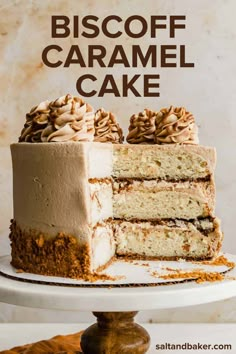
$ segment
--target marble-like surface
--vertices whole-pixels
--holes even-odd
[[[86,73],[88,69],[81,69],[74,65],[69,68],[48,68],[42,64],[41,55],[42,49],[47,45],[53,43],[63,46],[62,58],[72,44],[78,44],[78,39],[50,39],[50,15],[61,14],[68,16],[94,14],[101,18],[111,14],[117,14],[124,18],[135,13],[149,18],[153,14],[174,14],[187,16],[187,30],[179,30],[176,39],[169,39],[166,31],[161,31],[157,40],[146,37],[136,40],[123,37],[117,39],[115,43],[102,35],[97,39],[90,42],[84,38],[79,40],[82,51],[89,43],[105,45],[109,54],[115,44],[123,44],[129,53],[132,43],[143,45],[144,48],[156,42],[166,44],[186,44],[187,60],[195,62],[195,69],[124,69],[120,66],[115,69],[105,69],[97,67],[88,70],[101,81],[106,73],[113,72],[119,85],[122,72],[133,74],[141,72],[161,74],[161,98],[115,98],[109,95],[102,98],[93,97],[89,100],[95,108],[102,106],[115,112],[123,128],[127,130],[129,116],[147,107],[155,109],[171,104],[184,105],[194,113],[200,129],[200,140],[202,144],[216,146],[218,155],[216,175],[217,195],[217,214],[222,220],[222,226],[225,233],[224,250],[236,254],[236,247],[234,225],[236,193],[236,159],[234,155],[236,136],[235,104],[236,100],[236,66],[235,57],[236,35],[235,18],[236,4],[235,0],[180,0],[148,0],[144,3],[140,0],[130,0],[126,2],[119,0],[86,1],[70,0],[45,1],[33,0],[0,0],[0,90],[1,94],[0,117],[0,232],[3,236],[2,242],[6,245],[9,221],[12,216],[11,164],[9,149],[10,143],[16,141],[23,126],[26,112],[33,106],[42,100],[55,98],[67,92],[76,93],[76,81],[79,76]],[[200,321],[213,322],[236,321],[236,299],[215,304],[180,310],[163,311],[141,314],[141,318],[148,321]],[[51,311],[27,310],[1,304],[0,321],[51,321]],[[55,321],[64,318],[69,321],[75,319],[74,314],[52,313]],[[1,247],[1,252],[6,253],[6,246]],[[88,319],[87,314],[81,314],[85,321]]]

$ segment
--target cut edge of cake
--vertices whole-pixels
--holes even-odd
[[[194,226],[198,220],[202,222],[212,219],[215,201],[214,170],[209,170],[208,176],[200,179],[197,173],[188,180],[171,181],[159,178],[146,180],[133,177],[128,179],[122,175],[116,177],[116,160],[120,151],[123,159],[123,147],[133,152],[133,145],[118,145],[95,143],[64,143],[41,143],[35,144],[23,143],[11,145],[13,160],[14,172],[18,177],[14,181],[14,197],[19,194],[18,198],[21,202],[15,204],[15,217],[10,238],[12,243],[12,263],[15,267],[31,272],[50,275],[87,278],[89,274],[105,267],[111,262],[115,255],[139,257],[143,256],[155,259],[175,259],[179,258],[194,259],[212,258],[216,255],[222,240],[222,236],[216,220],[212,221],[214,228],[206,237]],[[151,191],[155,194],[166,192],[175,195],[175,200],[179,201],[179,196],[194,196],[194,190],[197,197],[212,213],[208,212],[202,215],[195,215],[195,220],[184,221],[185,214],[173,215],[183,227],[170,228],[169,232],[175,235],[168,244],[171,250],[175,246],[175,254],[160,254],[154,241],[162,242],[159,249],[163,251],[163,243],[166,239],[166,226],[161,225],[160,220],[151,221],[150,213],[144,219],[131,221],[129,217],[116,212],[116,194],[117,185],[122,189],[127,184],[137,191]],[[34,227],[28,227],[22,211],[22,199],[26,203],[31,203],[28,213],[32,212],[32,217],[36,215],[37,203],[42,207],[49,192],[57,197],[54,202],[63,200],[62,213],[45,220],[45,212],[41,217],[41,221],[35,222]],[[129,252],[125,252],[118,225],[126,225],[127,235],[127,242],[132,245],[126,247]],[[163,151],[163,147],[159,145],[139,145],[139,151]],[[182,234],[188,235],[191,239],[190,245],[186,243],[184,253],[181,241],[178,249],[176,245]],[[204,252],[196,253],[196,258],[191,250],[196,244],[197,240],[203,240]],[[214,149],[199,146],[207,161],[207,151],[211,157],[208,161],[213,161]],[[156,255],[145,251],[146,255],[138,251],[142,243],[145,250],[149,242]],[[133,247],[130,233],[136,234],[140,240],[138,248]],[[40,156],[53,172],[44,176],[45,170],[40,162]],[[186,146],[183,151],[190,151],[189,159],[197,152],[197,147]],[[64,254],[71,255],[69,262],[67,257],[63,260],[57,251],[52,251],[58,246]],[[35,192],[38,187],[38,198],[30,199],[31,188]],[[53,180],[53,187],[47,189],[46,184]],[[129,161],[124,159],[123,166],[128,169]],[[54,252],[54,265],[49,255]],[[65,189],[61,188],[60,183],[62,179]],[[163,221],[169,225],[173,220]],[[178,159],[178,164],[186,161]],[[159,215],[156,219],[161,219],[164,215]],[[68,218],[61,219],[65,213]],[[141,231],[145,229],[146,238]],[[48,263],[43,262],[45,255]],[[18,255],[24,253],[20,260]],[[23,164],[29,164],[27,169]],[[188,219],[194,219],[191,214]],[[16,237],[17,232],[21,240]],[[23,244],[27,245],[24,251]],[[51,193],[55,186],[54,194]],[[173,149],[179,153],[179,149]],[[69,195],[74,196],[71,200]]]

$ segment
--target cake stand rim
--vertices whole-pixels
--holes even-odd
[[[112,288],[66,287],[54,285],[35,284],[22,282],[4,277],[0,274],[0,301],[4,303],[12,304],[26,307],[59,310],[76,311],[100,311],[105,312],[150,310],[182,307],[202,304],[227,299],[236,296],[236,280],[224,280],[219,282],[196,284],[195,282],[181,283],[163,286]],[[236,276],[236,267],[227,274],[234,277]],[[229,256],[236,262],[236,255],[227,254]]]

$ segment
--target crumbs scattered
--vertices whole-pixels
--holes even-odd
[[[133,265],[135,265],[145,267],[150,267],[150,264],[148,263],[144,263],[134,262]]]
[[[167,267],[163,267],[162,270],[164,270],[173,272],[180,273],[184,271],[180,269],[178,269]],[[204,270],[200,268],[195,268],[194,271],[201,272]]]
[[[174,274],[161,275],[157,272],[155,271],[151,273],[152,276],[161,278],[166,280],[173,279],[192,279],[196,281],[196,283],[211,282],[221,281],[225,279],[225,278],[224,274],[221,274],[217,272],[207,272],[195,270],[196,271],[187,272],[179,271]]]
[[[229,280],[236,280],[236,277],[232,277],[218,272],[210,271],[206,271],[200,268],[196,268],[191,271],[186,271],[182,269],[178,269],[170,267],[159,267],[165,271],[170,272],[170,274],[161,274],[157,271],[152,271],[150,268],[150,263],[146,262],[142,262],[132,259],[127,258],[123,259],[119,259],[137,266],[146,267],[150,269],[146,269],[153,277],[166,280],[192,280],[197,283],[223,281],[224,279]],[[207,261],[199,261],[191,262],[199,265],[218,266],[225,266],[230,269],[235,268],[236,264],[227,259],[224,255],[222,255],[213,260]],[[98,272],[91,274],[87,274],[84,280],[93,283],[99,281],[105,282],[106,281],[116,281],[127,278],[124,276],[113,276]],[[22,273],[24,272],[21,268],[16,271],[18,273]]]
[[[173,271],[176,272],[180,271],[178,269],[170,268],[171,267],[167,267],[165,268],[161,268],[168,271],[172,271],[171,272]]]
[[[83,280],[91,282],[95,282],[100,280],[101,281],[115,281],[127,278],[124,276],[112,276],[107,274],[99,273],[95,273],[97,272],[89,274],[84,274]],[[21,269],[16,269],[15,272],[18,273],[25,273],[25,271]],[[78,277],[77,279],[79,280],[82,279]],[[37,283],[37,280],[34,281]],[[53,282],[52,283],[53,285]]]
[[[129,263],[133,265],[146,267],[150,267],[150,264],[148,262],[140,263],[141,259],[139,261],[128,257],[119,257],[119,259],[117,260],[122,261],[126,263]]]
[[[170,272],[174,272],[174,274],[161,275],[156,272],[152,272],[151,275],[155,277],[158,277],[164,279],[192,279],[196,281],[197,283],[210,282],[221,281],[225,279],[232,280],[236,280],[236,278],[234,277],[227,277],[223,274],[216,272],[207,272],[199,268],[200,269],[194,269],[193,271],[185,272],[182,270],[181,270],[168,267],[162,269]],[[230,261],[223,255],[222,255],[211,261],[207,261],[191,262],[193,263],[202,265],[217,266],[225,266],[229,268],[230,269],[234,268],[236,265],[235,263]]]
[[[16,269],[16,273],[24,273],[24,270],[20,269]]]
[[[149,273],[154,277],[155,277],[159,278],[160,276],[160,274],[156,271],[151,272]]]
[[[88,274],[84,280],[91,282],[95,282],[99,280],[102,281],[115,281],[127,278],[124,276],[111,276],[106,274],[96,273],[91,273],[93,274]]]
[[[209,261],[195,262],[199,264],[200,263],[205,265],[222,266],[226,266],[230,268],[235,268],[236,264],[235,263],[230,261],[223,255],[220,256],[215,259],[211,261]]]

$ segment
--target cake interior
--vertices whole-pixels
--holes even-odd
[[[118,222],[115,228],[115,236],[117,244],[117,255],[126,256],[133,258],[146,259],[153,259],[176,260],[180,258],[191,260],[211,259],[218,251],[221,244],[221,240],[215,232],[219,227],[217,220],[212,221],[209,219],[187,221],[181,220],[168,220],[156,222],[145,221],[139,222],[122,221]]]

